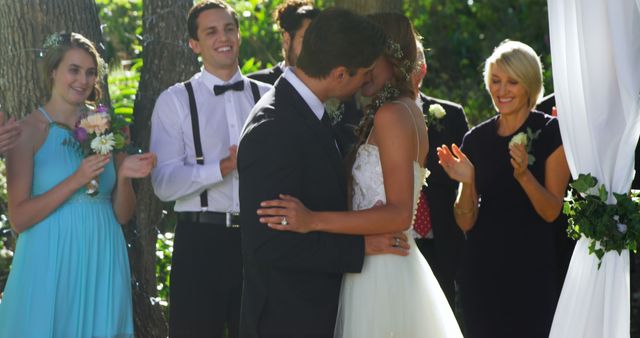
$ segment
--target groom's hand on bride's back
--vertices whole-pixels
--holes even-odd
[[[391,254],[403,256],[408,256],[410,248],[407,236],[401,232],[392,233],[377,235],[369,235],[365,236],[365,255]]]

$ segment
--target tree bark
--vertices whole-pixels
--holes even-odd
[[[161,92],[177,82],[185,81],[199,69],[197,59],[188,46],[188,37],[186,19],[188,11],[193,4],[193,0],[145,0],[143,4],[143,66],[134,108],[134,122],[132,133],[134,143],[146,150],[149,146],[150,130],[150,120],[155,102]],[[162,217],[162,202],[155,197],[149,178],[136,182],[137,206],[135,221],[128,225],[130,252],[132,270],[136,335],[138,337],[166,337],[168,332],[166,320],[163,315],[160,305],[151,303],[150,299],[157,296],[155,268],[156,257],[155,253],[156,243],[157,227]]]
[[[96,3],[92,0],[0,0],[0,51],[0,103],[4,112],[17,117],[23,117],[39,105],[46,103],[46,88],[39,71],[39,57],[42,45],[46,37],[55,32],[63,31],[80,33],[95,43],[100,53],[103,53],[100,25]]]
[[[404,1],[400,0],[335,0],[336,7],[341,7],[349,9],[361,14],[365,15],[378,12],[397,12],[402,13],[403,9],[402,6]]]

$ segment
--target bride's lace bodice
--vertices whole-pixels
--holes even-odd
[[[353,210],[358,210],[367,209],[373,207],[377,201],[381,201],[386,204],[386,196],[384,186],[384,182],[379,154],[377,146],[364,143],[358,150],[352,171],[353,180],[352,195],[352,206]],[[414,183],[414,207],[413,212],[414,218],[420,190],[429,172],[426,168],[422,168],[417,161],[413,161]]]
[[[335,338],[367,337],[365,338],[417,337],[462,338],[457,322],[444,294],[424,257],[420,252],[411,235],[411,224],[407,224],[407,243],[410,248],[406,257],[391,254],[366,256],[360,273],[345,273],[341,286],[340,301],[334,334]],[[369,144],[368,140],[358,148],[352,171],[352,202],[354,211],[373,207],[379,201],[387,203],[379,149],[376,145]],[[419,137],[417,134],[418,146],[413,162],[413,212],[414,218],[421,188],[429,172],[421,166],[417,160],[419,156]],[[417,130],[418,122],[414,118],[414,123]],[[418,107],[414,106],[415,111],[417,116]],[[409,113],[410,108],[405,104]]]

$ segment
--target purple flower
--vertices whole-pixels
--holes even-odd
[[[88,135],[87,131],[83,128],[82,127],[78,127],[74,129],[73,135],[76,140],[81,143],[87,140],[88,139]]]
[[[105,105],[99,104],[96,109],[95,112],[98,113],[104,113],[108,112],[108,108]]]

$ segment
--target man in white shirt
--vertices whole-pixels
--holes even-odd
[[[241,74],[238,64],[240,39],[237,15],[231,7],[222,0],[209,0],[194,5],[188,15],[189,44],[193,51],[201,56],[204,68],[185,83],[179,83],[165,90],[158,98],[153,112],[150,148],[158,155],[158,164],[152,174],[152,183],[156,194],[162,201],[174,201],[178,220],[175,234],[170,287],[170,337],[222,337],[226,326],[230,338],[238,336],[242,274],[239,222],[238,175],[236,169],[236,149],[242,128],[250,111],[259,97],[270,89],[269,85],[250,80]]]

